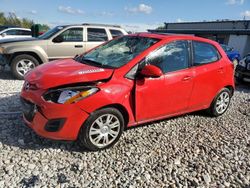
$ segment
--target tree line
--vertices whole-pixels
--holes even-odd
[[[6,16],[3,12],[0,12],[0,26],[3,25],[12,26],[16,26],[26,28],[31,28],[31,26],[35,24],[34,21],[26,18],[18,18],[15,13],[10,13]],[[45,24],[41,24],[43,25],[41,26],[47,30],[49,29],[49,26]]]

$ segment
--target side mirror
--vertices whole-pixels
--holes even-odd
[[[60,43],[63,42],[63,36],[59,35],[53,39],[52,42],[56,43]]]
[[[145,77],[159,77],[163,75],[162,71],[161,70],[161,69],[156,66],[152,65],[147,65],[141,70],[140,74],[144,76]]]
[[[4,37],[8,34],[5,33],[2,33],[1,36]]]

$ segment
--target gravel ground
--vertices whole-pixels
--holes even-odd
[[[126,130],[118,143],[111,149],[99,152],[89,152],[74,143],[55,142],[38,137],[29,129],[23,125],[20,115],[0,116],[0,188],[5,187],[121,187],[239,187],[250,187],[250,86],[238,86],[229,109],[224,115],[218,118],[211,118],[200,112],[156,122]],[[14,80],[9,76],[9,72],[0,72],[0,112],[15,111],[21,111],[17,93],[7,93],[8,92],[20,91],[23,82]]]

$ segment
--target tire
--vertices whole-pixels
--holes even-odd
[[[229,89],[225,88],[223,88],[217,95],[214,99],[208,110],[208,111],[211,116],[217,117],[223,114],[227,111],[228,107],[229,107],[232,95]]]
[[[38,60],[34,57],[30,55],[22,54],[24,55],[19,55],[13,58],[13,60],[11,62],[11,70],[14,77],[20,80],[22,80],[24,79],[24,75],[29,71],[33,69],[37,66],[39,65],[39,64]]]
[[[124,129],[124,119],[120,111],[114,108],[103,108],[92,113],[82,126],[79,132],[78,139],[81,145],[85,147],[90,150],[95,151],[101,150],[109,148],[115,144],[119,139]],[[107,122],[109,117],[109,125]],[[113,128],[109,127],[113,124]]]

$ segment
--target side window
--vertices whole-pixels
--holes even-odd
[[[219,60],[219,54],[215,47],[207,43],[201,42],[193,42],[194,52],[194,65],[200,65],[209,63],[214,62]]]
[[[83,40],[83,28],[71,28],[67,30],[60,34],[61,38],[62,36],[63,42],[82,42]]]
[[[25,30],[18,30],[17,36],[18,35],[28,36],[31,35],[31,31]]]
[[[107,41],[108,39],[107,33],[106,33],[105,29],[97,28],[88,28],[87,31],[88,41],[93,42],[97,42],[101,41],[99,42]]]
[[[112,38],[116,38],[116,37],[124,35],[120,30],[118,30],[110,29],[110,32],[112,36]]]
[[[6,35],[17,35],[17,30],[8,30],[7,32],[6,30]]]
[[[150,54],[149,55],[146,59],[146,64],[151,64],[156,66],[160,68],[163,72],[164,73],[176,71],[188,68],[189,64],[189,46],[187,41],[176,41],[168,44],[158,49]]]

